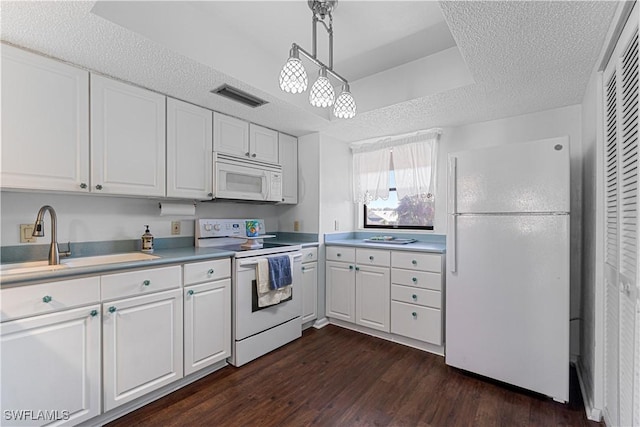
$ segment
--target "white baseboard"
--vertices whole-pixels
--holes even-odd
[[[576,368],[577,375],[580,388],[583,399],[586,415],[589,420],[598,422],[602,421],[602,410],[597,408],[593,408],[593,396],[590,395],[592,389],[587,389],[586,385],[583,378],[583,368],[581,363],[577,360],[576,362],[572,362]]]
[[[313,327],[317,329],[320,329],[328,325],[329,323],[328,319],[325,317],[322,318],[317,320],[316,321],[313,326]]]

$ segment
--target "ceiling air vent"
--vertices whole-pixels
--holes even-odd
[[[248,106],[254,108],[269,103],[264,100],[249,94],[241,90],[231,86],[225,84],[211,91],[211,93],[217,94],[225,97]]]

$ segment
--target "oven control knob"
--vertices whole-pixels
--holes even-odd
[[[212,225],[207,223],[207,224],[204,225],[205,232],[206,231],[211,231],[212,227]]]
[[[220,231],[221,227],[221,225],[220,224],[216,224],[213,226],[214,230],[219,231]]]

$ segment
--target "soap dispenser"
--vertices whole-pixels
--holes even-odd
[[[144,234],[141,236],[142,242],[142,252],[147,253],[152,253],[153,251],[153,242],[154,238],[149,229],[149,225],[145,225],[146,229]]]

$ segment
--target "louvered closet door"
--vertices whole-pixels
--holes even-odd
[[[605,416],[609,425],[640,426],[640,290],[638,282],[638,194],[639,190],[638,119],[638,20],[636,6],[632,12],[604,74],[605,132],[605,192],[606,201],[605,296],[606,300],[605,337],[605,394],[606,404]]]

